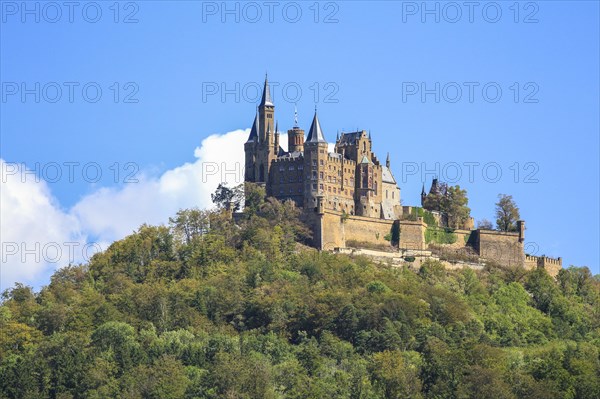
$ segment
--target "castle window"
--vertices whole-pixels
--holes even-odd
[[[319,188],[322,192],[324,189],[324,188],[323,184],[321,184],[320,183]]]
[[[298,189],[298,193],[302,193],[302,189],[300,186]]]
[[[282,165],[279,166],[279,171],[282,172],[285,170],[285,167]]]
[[[319,179],[323,180],[324,178],[324,174],[323,172],[319,172]]]
[[[320,165],[323,166],[324,164],[324,160],[321,159],[320,161]]]
[[[331,187],[328,187],[328,192],[331,192]]]
[[[314,171],[313,170],[312,175],[313,180],[316,180],[317,178],[317,173],[318,172]]]
[[[378,187],[377,182],[375,182],[374,185],[374,191],[375,195],[377,195]]]
[[[301,164],[299,165],[298,166],[298,170],[303,170],[303,165]]]
[[[293,188],[290,188],[289,191],[291,195],[293,192]]]
[[[290,165],[289,168],[290,172],[291,171],[295,170],[294,165]]]
[[[280,189],[280,195],[283,195],[284,193],[283,189]]]
[[[284,180],[284,176],[280,176],[280,183],[284,183],[285,179]]]
[[[317,160],[315,159],[312,160],[312,165],[315,166],[317,165]]]
[[[317,184],[312,184],[312,189],[313,191],[317,190]]]
[[[386,190],[386,199],[388,199],[388,190]]]
[[[394,191],[392,191],[392,199],[394,199]]]

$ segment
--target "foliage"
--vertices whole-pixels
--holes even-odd
[[[211,194],[211,199],[216,206],[220,209],[224,210],[228,210],[236,212],[241,208],[241,204],[244,198],[243,185],[239,185],[235,187],[231,188],[227,187],[226,183],[220,183],[216,189],[215,193]]]
[[[516,231],[517,228],[516,223],[520,218],[519,209],[516,204],[511,195],[499,194],[498,196],[499,200],[496,204],[496,222],[498,230],[503,231]]]
[[[448,221],[448,227],[456,229],[463,227],[470,217],[470,209],[467,205],[468,201],[467,193],[465,189],[461,189],[459,185],[453,186],[449,186],[445,183],[441,183],[437,192],[429,193],[425,198],[423,204],[424,208],[431,211],[438,211],[447,215]],[[426,219],[426,224],[431,225]]]
[[[308,234],[293,204],[260,198],[237,224],[221,212],[207,212],[208,227],[194,228],[194,210],[180,210],[169,227],[145,226],[92,258],[88,264],[66,267],[55,272],[49,285],[36,292],[20,283],[3,293],[0,308],[0,398],[209,398],[508,398],[596,398],[600,396],[600,280],[583,267],[564,269],[555,280],[542,269],[516,271],[487,266],[485,270],[446,270],[440,262],[425,261],[418,271],[375,264],[363,257],[351,257],[301,248],[297,243],[306,239]]]
[[[493,225],[492,222],[485,218],[480,220],[477,223],[477,228],[480,229],[492,230],[493,229]]]
[[[457,238],[452,229],[427,226],[425,233],[425,239],[426,243],[447,244],[452,244],[456,242]]]

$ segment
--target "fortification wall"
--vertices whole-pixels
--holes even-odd
[[[478,255],[488,260],[491,260],[505,266],[525,266],[525,261],[524,248],[519,233],[493,231],[491,230],[482,230],[478,229],[473,231],[472,236],[474,247]]]
[[[420,217],[418,221],[400,221],[400,239],[399,245],[400,249],[409,249],[420,250],[425,249],[425,233],[426,225]]]
[[[546,272],[553,277],[556,277],[562,268],[562,257],[552,258],[544,256],[537,256],[525,255],[525,268],[530,270],[537,267],[546,269]]]
[[[345,248],[348,242],[365,243],[377,246],[387,246],[391,243],[384,238],[392,232],[393,220],[376,219],[347,214],[343,217],[342,212],[326,209],[324,209],[323,214],[319,216],[316,212],[309,220],[314,227],[315,237],[319,237],[321,243],[320,248],[327,250],[331,250],[335,248]]]

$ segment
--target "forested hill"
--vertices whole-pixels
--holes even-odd
[[[600,281],[585,268],[571,268],[561,271],[556,281],[541,270],[499,269],[447,271],[434,261],[416,271],[373,264],[368,259],[321,253],[296,243],[309,237],[294,208],[272,200],[246,207],[245,218],[236,225],[222,213],[194,210],[179,211],[168,226],[142,226],[138,231],[93,257],[89,264],[63,268],[55,273],[49,285],[37,293],[20,284],[4,293],[0,313],[0,398],[315,398],[520,398],[600,398]]]

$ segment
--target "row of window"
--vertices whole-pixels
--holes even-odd
[[[290,165],[288,168],[289,171],[293,171],[296,170],[296,168],[294,165]],[[279,171],[282,172],[283,172],[286,170],[284,165],[280,165],[279,167]],[[297,167],[297,170],[303,170],[303,165],[301,164],[300,163]]]
[[[285,190],[282,188],[280,188],[279,193],[280,195],[284,195],[285,194]],[[289,188],[289,194],[293,194],[294,193],[294,189],[293,188]],[[302,193],[302,189],[301,187],[297,189],[297,192],[301,194]]]

